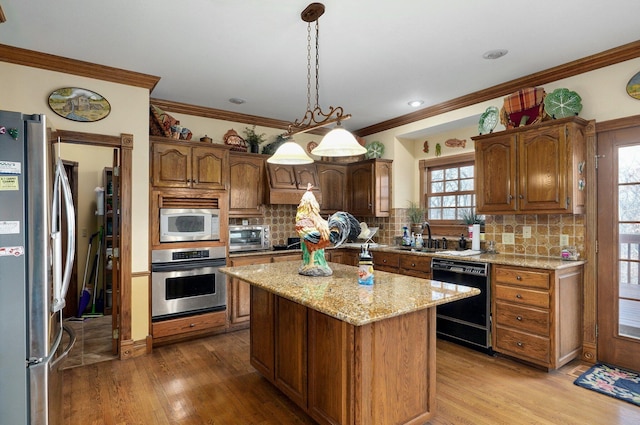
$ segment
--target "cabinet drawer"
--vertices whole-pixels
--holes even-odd
[[[153,337],[158,338],[174,335],[183,334],[190,332],[201,331],[218,327],[224,327],[226,323],[226,314],[225,310],[220,312],[210,313],[169,320],[153,323],[152,327]]]
[[[494,280],[499,283],[504,283],[522,286],[534,288],[549,289],[550,278],[549,273],[542,271],[534,271],[510,268],[496,266],[494,270]]]
[[[550,315],[549,311],[520,306],[512,304],[500,302],[495,302],[494,320],[498,326],[506,326],[548,337],[550,326]]]
[[[548,364],[550,360],[550,342],[548,338],[543,337],[523,332],[507,329],[497,326],[496,329],[496,345],[495,350],[499,352],[512,353],[521,358],[535,360],[543,363]]]
[[[495,287],[495,292],[494,296],[496,300],[502,300],[524,305],[545,308],[549,308],[550,304],[549,294],[545,291],[539,291],[517,287],[497,284]]]
[[[405,272],[416,271],[430,274],[431,270],[431,257],[426,256],[412,255],[402,255],[399,260],[400,272],[404,274],[410,274]]]
[[[373,257],[374,267],[376,268],[381,265],[381,271],[384,268],[388,269],[390,268],[394,268],[396,272],[399,265],[400,254],[394,253],[374,253]]]

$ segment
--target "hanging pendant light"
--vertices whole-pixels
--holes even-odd
[[[287,165],[299,165],[313,163],[313,159],[307,155],[303,148],[294,141],[287,141],[279,147],[273,155],[267,159],[267,163]]]
[[[324,113],[319,105],[319,55],[318,50],[319,24],[318,20],[324,12],[325,8],[322,3],[311,3],[301,13],[301,19],[307,23],[308,42],[307,49],[307,109],[302,119],[296,121],[288,125],[288,136],[306,132],[337,123],[336,128],[327,133],[320,143],[311,153],[318,156],[335,157],[365,154],[366,149],[360,145],[352,134],[340,126],[341,122],[350,118],[351,114],[345,114],[343,108],[330,106],[328,112]],[[312,88],[311,67],[311,44],[312,36],[311,25],[315,21],[315,106],[311,109],[311,94]],[[267,162],[277,163],[280,149],[285,148],[285,142]],[[308,159],[308,163],[313,161],[300,146],[301,151]]]
[[[336,127],[326,134],[318,146],[311,151],[311,154],[319,156],[332,157],[339,157],[360,155],[366,153],[366,148],[360,145],[353,135],[342,127],[340,121],[338,121]]]

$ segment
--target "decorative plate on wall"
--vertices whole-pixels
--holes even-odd
[[[369,159],[380,158],[383,156],[384,152],[384,144],[378,141],[372,141],[371,143],[366,146],[367,151],[365,156]]]
[[[629,81],[627,84],[626,90],[629,95],[630,96],[636,99],[640,100],[640,72],[639,72],[633,76]]]
[[[498,116],[499,112],[498,108],[494,106],[489,106],[481,116],[479,121],[478,128],[479,134],[487,134],[491,133],[496,126],[498,121]]]
[[[57,89],[48,96],[48,103],[51,109],[58,115],[69,120],[81,122],[94,122],[102,119],[109,115],[111,109],[110,104],[104,97],[97,93],[86,89],[71,87]]]
[[[559,88],[546,96],[543,101],[545,110],[548,115],[555,119],[566,118],[564,117],[575,116],[582,110],[581,97],[576,92],[568,90],[567,88]]]

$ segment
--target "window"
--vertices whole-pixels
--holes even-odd
[[[475,169],[474,162],[474,153],[466,154],[420,161],[421,172],[421,192],[428,211],[427,216],[430,222],[441,222],[460,223],[466,214],[474,213],[476,205],[474,186]]]

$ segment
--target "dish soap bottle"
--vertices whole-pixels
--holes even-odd
[[[372,255],[368,249],[368,245],[364,245],[359,256],[358,277],[358,283],[362,285],[373,285],[374,281],[374,276],[373,259]]]
[[[410,246],[411,244],[411,239],[409,233],[408,227],[404,226],[403,228],[403,232],[402,245],[405,246]]]

